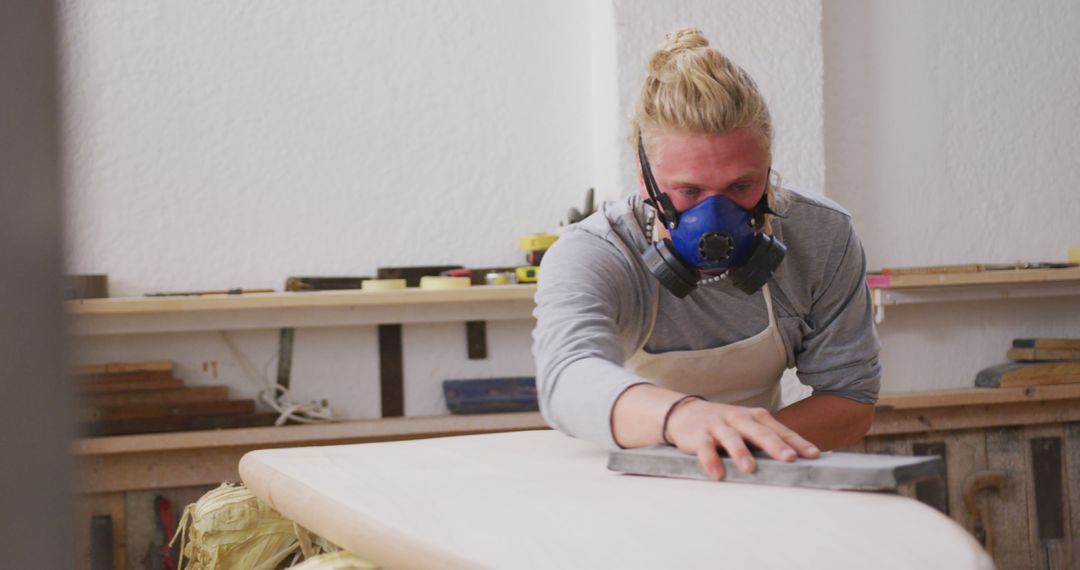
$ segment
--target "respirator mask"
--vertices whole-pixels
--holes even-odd
[[[766,193],[752,210],[746,211],[727,198],[719,195],[709,197],[681,213],[677,213],[669,196],[659,191],[646,156],[642,141],[640,137],[638,149],[644,183],[649,197],[646,202],[655,209],[657,218],[669,231],[671,238],[650,244],[642,256],[651,273],[676,297],[683,298],[695,289],[702,279],[701,271],[721,271],[720,277],[730,279],[737,288],[748,294],[758,291],[772,275],[784,258],[786,247],[774,237],[759,231],[763,224],[765,214],[777,214],[769,209]]]

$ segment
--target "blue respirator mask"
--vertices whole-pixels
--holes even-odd
[[[671,293],[682,299],[695,289],[702,277],[701,271],[721,271],[738,288],[750,295],[761,288],[773,274],[785,256],[786,248],[778,239],[757,230],[762,227],[765,214],[777,215],[770,210],[765,193],[753,210],[746,211],[727,198],[717,195],[705,199],[682,213],[676,212],[669,196],[659,191],[645,153],[643,143],[639,137],[639,156],[649,204],[656,209],[658,219],[669,231],[671,238],[649,245],[644,254],[644,260],[649,269]]]

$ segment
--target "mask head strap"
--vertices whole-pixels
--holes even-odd
[[[772,215],[782,219],[787,218],[771,209],[768,203],[767,186],[765,191],[758,202],[750,211],[751,218],[757,231],[760,231],[764,224],[766,214]],[[767,171],[766,185],[771,178],[771,165]]]
[[[671,230],[676,229],[678,222],[677,213],[669,197],[664,193],[660,192],[652,172],[651,167],[646,156],[642,137],[639,133],[638,151],[643,180],[649,198],[646,202],[657,209],[657,214],[661,222]]]

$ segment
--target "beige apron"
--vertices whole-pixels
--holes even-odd
[[[625,363],[624,367],[633,373],[654,382],[659,386],[683,393],[701,395],[711,401],[746,406],[761,407],[774,411],[779,409],[781,401],[780,380],[786,367],[786,350],[776,321],[770,292],[767,284],[763,289],[768,315],[768,327],[752,337],[722,347],[700,350],[674,351],[657,354],[645,352],[643,343]],[[653,309],[646,339],[652,335],[659,303],[659,295]]]

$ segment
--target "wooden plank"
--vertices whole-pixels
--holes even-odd
[[[176,389],[145,391],[136,391],[82,395],[77,402],[82,406],[100,407],[107,406],[127,406],[151,404],[178,404],[228,399],[229,393],[229,386],[220,385],[184,387]]]
[[[399,417],[404,415],[404,387],[402,333],[402,328],[400,324],[378,325],[381,408],[382,417]]]
[[[1033,348],[1010,348],[1007,353],[1007,358],[1014,361],[1042,361],[1065,360],[1080,360],[1080,349],[1055,349]]]
[[[537,286],[531,284],[483,286],[452,290],[423,290],[416,288],[387,291],[357,291],[353,290],[269,293],[196,297],[153,297],[96,299],[68,301],[64,305],[70,315],[106,315],[224,311],[247,311],[269,309],[326,307],[335,308],[367,307],[393,305],[466,304],[516,300],[532,300]]]
[[[272,425],[278,417],[277,413],[243,413],[239,414],[220,414],[126,419],[111,421],[85,423],[80,426],[80,433],[89,436],[100,436],[130,434],[153,433],[176,431],[216,430]]]
[[[907,275],[889,276],[889,287],[893,289],[906,288],[937,287],[947,287],[969,285],[979,285],[1056,282],[1080,280],[1080,268],[1076,267],[1068,268],[1042,269],[1025,269],[1005,271],[987,271],[963,273],[917,274]]]
[[[1065,517],[1066,501],[1063,482],[1063,444],[1064,431],[1061,425],[1025,427],[1025,462],[1027,466],[1030,484],[1028,490],[1029,537],[1032,560],[1036,568],[1066,568],[1065,547]]]
[[[975,382],[976,386],[987,388],[1004,388],[1059,384],[1080,383],[1080,361],[1048,361],[1046,362],[1022,363],[1016,362],[998,365],[986,368],[978,372]]]
[[[205,450],[217,447],[249,446],[255,448],[268,445],[295,446],[353,443],[363,441],[386,441],[419,437],[431,437],[539,429],[549,429],[539,412],[469,415],[414,416],[397,418],[356,420],[330,423],[235,429],[221,432],[158,434],[85,438],[74,441],[71,452],[77,457],[169,451],[181,449]]]
[[[1004,476],[1005,486],[996,496],[990,496],[988,507],[987,539],[990,552],[998,568],[1033,568],[1029,542],[1028,492],[1028,471],[1025,459],[1027,445],[1021,428],[1006,428],[990,429],[986,430],[986,446],[988,471]]]
[[[964,496],[973,480],[986,471],[987,465],[985,436],[981,431],[973,430],[958,431],[942,433],[947,452],[947,472],[948,507],[951,518],[963,527],[985,546],[985,531],[981,517],[981,513],[986,513],[987,497],[976,494],[973,498],[975,509],[982,512],[974,512],[966,503]]]
[[[1066,557],[1072,562],[1072,567],[1080,567],[1080,423],[1071,423],[1064,426],[1065,439],[1065,457],[1066,489],[1068,509],[1068,516],[1066,516],[1066,523],[1068,530],[1068,536]]]
[[[121,373],[163,371],[172,372],[175,365],[173,361],[167,360],[161,360],[159,361],[133,362],[114,362],[110,363],[81,365],[74,367],[72,373],[74,375],[100,375]]]
[[[171,379],[167,380],[157,380],[125,382],[116,382],[85,384],[81,384],[76,387],[76,391],[80,394],[100,394],[135,391],[170,390],[178,389],[183,387],[183,381],[176,379]]]
[[[126,523],[124,497],[124,492],[106,492],[80,495],[76,500],[75,517],[75,542],[77,566],[80,570],[89,570],[91,566],[91,521],[94,516],[107,516],[111,518],[113,546],[112,555],[113,567],[119,570],[126,570]]]
[[[1038,386],[1007,388],[973,388],[950,390],[939,390],[881,394],[876,410],[905,409],[1020,402],[1068,399],[1075,399],[1080,406],[1080,384],[1064,384],[1062,385]]]
[[[1017,348],[1050,349],[1080,350],[1080,339],[1070,338],[1020,338],[1013,340],[1012,347]]]
[[[143,382],[174,379],[172,371],[131,371],[105,374],[84,375],[74,376],[76,383],[78,387],[104,384],[113,384]]]
[[[250,399],[240,399],[236,400],[219,400],[171,404],[167,403],[154,403],[114,406],[78,406],[78,418],[84,422],[112,422],[122,420],[218,415],[251,414],[255,409],[255,401]]]
[[[983,267],[979,264],[971,263],[969,264],[958,264],[931,266],[905,267],[891,268],[883,268],[881,272],[884,275],[893,276],[916,275],[951,273],[973,273],[981,271]]]
[[[996,427],[1045,424],[1080,421],[1080,408],[1075,400],[1058,400],[986,405],[960,406],[903,410],[881,410],[876,412],[869,435],[879,435]]]
[[[538,412],[528,413],[421,417],[363,420],[330,424],[228,429],[219,431],[151,434],[87,438],[76,441],[73,445],[80,491],[86,493],[93,493],[123,490],[154,489],[213,484],[238,479],[237,464],[241,456],[249,450],[282,447],[346,444],[539,429],[548,427]]]

